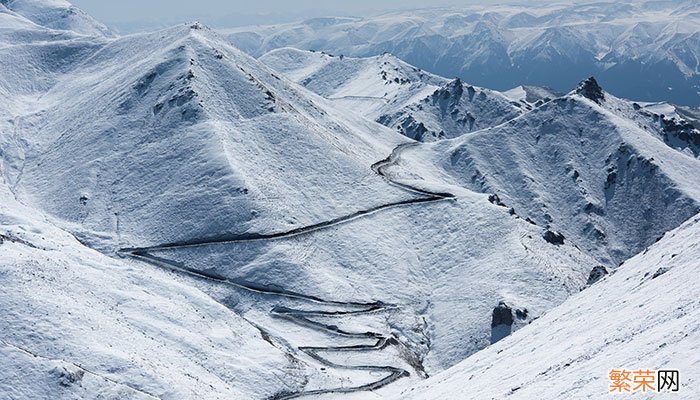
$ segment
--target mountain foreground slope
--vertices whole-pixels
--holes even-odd
[[[700,310],[697,260],[700,252],[700,216],[696,215],[678,228],[667,233],[659,241],[627,261],[618,269],[513,335],[396,397],[402,399],[477,399],[487,397],[520,399],[543,398],[599,398],[610,396],[609,370],[672,369],[680,371],[680,387],[678,393],[667,393],[668,398],[696,398],[700,392],[697,387],[700,370],[700,343],[698,339]],[[618,396],[656,398],[660,394],[651,392],[644,396],[638,390],[635,395],[623,394]],[[652,386],[658,390],[658,381]]]

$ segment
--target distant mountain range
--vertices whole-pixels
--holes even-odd
[[[373,56],[388,52],[419,68],[447,77],[458,77],[473,84],[499,90],[506,90],[518,85],[546,86],[564,92],[586,77],[594,74],[605,88],[617,96],[643,101],[669,101],[679,104],[700,106],[700,2],[686,1],[604,2],[588,4],[535,6],[470,6],[458,9],[430,9],[399,12],[366,18],[318,18],[291,24],[228,29],[222,30],[236,46],[257,57],[274,49],[285,47],[324,51],[337,55],[354,56]]]

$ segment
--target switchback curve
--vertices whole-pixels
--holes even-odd
[[[191,268],[177,262],[152,255],[152,251],[194,247],[216,244],[229,244],[284,239],[306,234],[335,226],[385,210],[402,206],[450,200],[454,200],[455,196],[450,193],[433,192],[395,181],[386,174],[385,169],[398,161],[401,151],[418,143],[405,143],[396,147],[387,158],[372,165],[372,170],[392,185],[420,196],[412,199],[381,205],[326,221],[284,232],[272,233],[248,233],[169,243],[149,247],[120,249],[118,254],[135,258],[160,267],[198,278],[225,284],[243,290],[263,294],[297,299],[319,304],[352,308],[352,310],[332,311],[313,311],[292,309],[278,306],[269,311],[273,317],[283,318],[304,327],[338,336],[376,340],[374,344],[323,347],[315,346],[300,346],[299,350],[326,366],[338,369],[376,371],[387,373],[382,379],[358,386],[278,393],[269,400],[286,400],[306,396],[335,393],[347,393],[379,389],[409,374],[406,370],[392,366],[344,365],[334,363],[323,357],[318,353],[325,353],[355,351],[376,351],[399,343],[396,339],[377,332],[349,332],[332,325],[323,324],[309,318],[315,316],[359,315],[384,311],[395,307],[378,301],[365,303],[359,302],[343,302],[323,299],[319,297],[288,291],[283,289],[266,287],[255,283],[234,280],[212,273]]]

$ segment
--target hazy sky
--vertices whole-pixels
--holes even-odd
[[[493,3],[499,2],[516,3],[524,0],[489,0],[485,1],[455,0],[316,0],[195,0],[124,0],[116,1],[94,0],[71,0],[71,2],[106,24],[123,32],[162,26],[196,19],[213,26],[242,25],[287,22],[312,17],[332,15],[368,15],[390,10],[421,7]]]

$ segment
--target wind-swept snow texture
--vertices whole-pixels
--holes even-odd
[[[654,393],[614,396],[622,398],[672,398],[693,399],[699,397],[698,381],[700,374],[700,272],[697,261],[700,256],[700,216],[695,216],[678,228],[665,234],[660,241],[629,260],[612,274],[579,293],[508,338],[488,348],[450,369],[400,394],[396,399],[472,399],[495,398],[522,399],[598,399],[610,396],[608,374],[611,369],[680,369],[680,387],[678,392],[661,395]]]
[[[304,375],[303,368],[263,339],[258,329],[189,283],[179,281],[168,273],[111,258],[85,247],[69,234],[48,223],[46,216],[15,201],[3,183],[0,187],[0,304],[3,314],[0,324],[0,397],[12,399],[44,399],[107,398],[111,399],[198,398],[266,398]],[[286,383],[279,380],[284,375]]]
[[[417,67],[446,77],[458,77],[473,84],[499,90],[506,90],[519,85],[548,86],[562,92],[568,91],[575,83],[594,73],[612,93],[622,97],[648,101],[668,100],[675,103],[700,106],[700,4],[695,0],[675,1],[627,1],[607,2],[506,5],[468,5],[458,8],[435,8],[395,12],[364,18],[316,18],[296,23],[271,26],[238,27],[223,30],[235,45],[256,57],[284,46],[354,57],[376,56],[388,52]]]
[[[530,107],[527,103],[514,101],[497,92],[467,84],[458,79],[450,80],[428,73],[410,65],[388,54],[365,58],[342,57],[324,53],[305,51],[289,48],[284,48],[272,51],[259,58],[262,62],[318,94],[349,110],[357,112],[395,130],[401,134],[417,141],[432,141],[460,136],[470,132],[499,124],[513,118]]]

